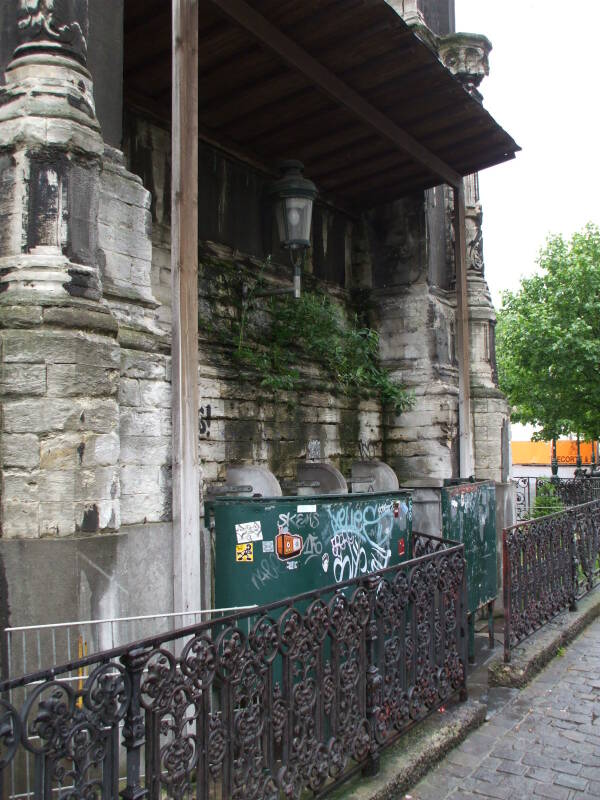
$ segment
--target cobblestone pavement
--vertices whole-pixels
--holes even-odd
[[[481,800],[488,798],[575,800],[582,798],[600,798],[600,619],[589,627],[526,688],[518,693],[460,746],[451,752],[441,764],[411,791],[399,797],[417,800]]]

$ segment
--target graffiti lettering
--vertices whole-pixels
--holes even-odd
[[[303,513],[295,513],[287,512],[279,515],[278,525],[286,528],[289,530],[293,526],[296,530],[307,526],[314,530],[319,527],[319,516],[317,512]]]
[[[281,568],[280,563],[274,555],[270,555],[270,557],[261,560],[252,577],[252,584],[257,591],[263,588],[265,584],[278,579]]]
[[[376,449],[374,444],[370,442],[362,440],[359,440],[358,445],[359,453],[361,459],[367,461],[376,459]]]
[[[334,558],[333,565],[333,573],[336,583],[355,578],[359,575],[367,572],[368,566],[367,554],[358,535],[350,533],[339,533],[334,535],[331,541],[332,554]]]
[[[306,556],[306,563],[307,563],[314,558],[322,556],[323,550],[323,543],[313,534],[309,534],[306,540],[303,551],[303,555]]]
[[[377,504],[371,503],[357,507],[342,505],[328,509],[332,531],[331,544],[334,577],[337,582],[355,577],[368,571],[374,571],[388,567],[391,557],[391,539],[394,521],[394,506],[393,501]]]

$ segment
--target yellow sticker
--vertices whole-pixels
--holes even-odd
[[[236,562],[253,562],[253,542],[249,542],[245,543],[236,545]]]

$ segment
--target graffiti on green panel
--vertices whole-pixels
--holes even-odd
[[[262,604],[336,583],[340,583],[398,563],[409,556],[412,521],[412,501],[408,492],[385,493],[345,496],[218,500],[209,504],[208,513],[214,517],[215,545],[215,601],[218,608],[236,605]]]
[[[465,544],[465,556],[467,563],[467,574],[469,611],[473,612],[497,596],[496,516],[495,485],[492,481],[481,481],[442,488],[442,515],[444,536]]]

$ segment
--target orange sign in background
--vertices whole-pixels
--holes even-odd
[[[527,465],[550,465],[552,450],[550,442],[524,442],[512,441],[512,464]],[[557,459],[559,464],[576,466],[577,461],[577,441],[565,440],[558,440],[557,445]],[[592,443],[583,441],[580,445],[581,460],[584,465],[592,462]]]

